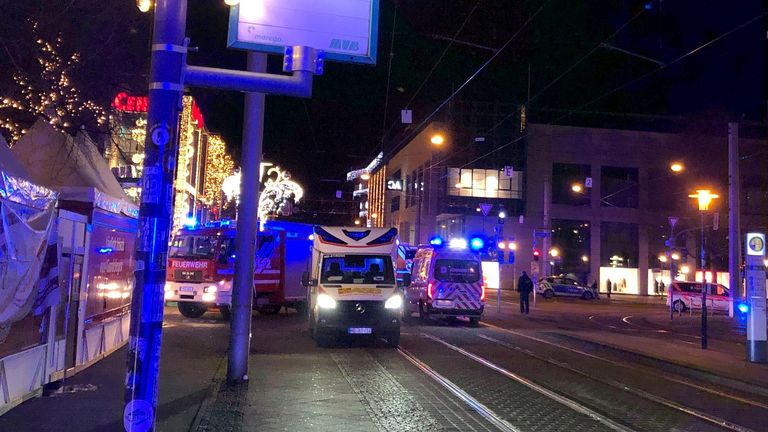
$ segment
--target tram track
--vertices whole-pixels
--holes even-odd
[[[686,414],[696,417],[732,431],[739,432],[753,432],[752,429],[739,425],[718,417],[710,415],[659,396],[657,396],[643,390],[632,387],[618,381],[610,379],[602,378],[593,374],[587,373],[571,366],[566,363],[535,354],[529,350],[525,350],[494,338],[483,335],[477,335],[478,337],[504,347],[508,349],[520,352],[528,356],[574,373],[597,382],[631,393],[637,396],[679,411]]]

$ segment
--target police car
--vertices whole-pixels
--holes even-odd
[[[575,280],[570,278],[559,276],[551,276],[542,279],[538,284],[536,288],[536,293],[548,299],[556,296],[569,297],[578,297],[587,300],[591,300],[599,297],[598,291],[588,286],[582,285]]]

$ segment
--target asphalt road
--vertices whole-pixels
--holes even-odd
[[[222,371],[229,326],[213,312],[198,320],[183,319],[173,308],[167,308],[161,371],[158,431],[187,431],[199,420],[197,431],[292,431],[296,430],[369,431],[761,431],[768,425],[768,390],[713,381],[683,369],[664,368],[624,352],[608,349],[570,336],[580,333],[640,336],[650,344],[660,340],[677,344],[696,343],[698,316],[676,317],[670,322],[663,305],[554,299],[549,301],[538,300],[530,315],[521,317],[514,294],[504,293],[501,315],[497,313],[492,295],[479,327],[461,319],[454,321],[406,319],[399,349],[387,349],[379,340],[347,339],[330,348],[317,348],[307,333],[305,318],[290,312],[268,317],[254,313],[249,386],[235,395],[212,392],[217,371]],[[121,430],[125,353],[123,349],[74,377],[68,384],[96,384],[97,390],[31,400],[0,417],[0,431],[94,431]],[[727,351],[743,340],[742,328],[724,317],[712,317],[712,347]]]

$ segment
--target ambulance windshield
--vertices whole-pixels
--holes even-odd
[[[437,259],[435,263],[434,277],[439,281],[448,282],[454,282],[473,283],[478,281],[480,273],[479,267],[479,263],[476,261],[456,259]]]
[[[323,259],[321,283],[354,284],[394,284],[395,280],[392,261],[390,255],[345,255],[341,256],[327,256]]]

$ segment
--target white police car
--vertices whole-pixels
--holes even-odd
[[[548,299],[556,296],[569,297],[577,297],[587,300],[591,300],[599,297],[598,291],[588,286],[581,285],[575,280],[570,278],[559,276],[550,276],[539,281],[536,288],[536,293]]]

